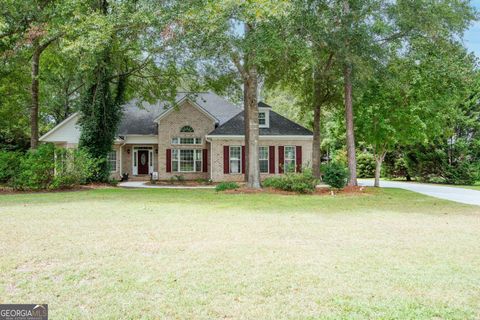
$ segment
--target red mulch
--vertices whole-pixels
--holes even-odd
[[[233,190],[227,190],[222,193],[229,194],[255,194],[264,193],[269,194],[292,195],[298,195],[299,193],[270,188],[254,189],[249,188],[245,187],[241,187],[241,188]],[[335,191],[333,193],[335,195],[364,195],[371,194],[371,188],[361,187],[356,186],[354,187],[349,186],[341,190]],[[317,188],[315,192],[309,195],[325,196],[332,195],[332,192],[329,188]]]

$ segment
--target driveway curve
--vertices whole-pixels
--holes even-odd
[[[472,190],[459,187],[451,187],[439,185],[407,182],[387,181],[380,181],[380,187],[387,188],[398,188],[407,190],[438,198],[457,202],[467,204],[476,205],[480,206],[480,191]],[[366,186],[373,186],[374,182],[373,180],[369,180],[359,179],[359,185]]]

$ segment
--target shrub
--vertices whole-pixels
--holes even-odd
[[[23,158],[21,158],[19,169],[19,173],[12,179],[12,185],[15,189],[26,190],[36,190],[48,188],[54,177],[54,153],[55,147],[51,144],[42,144],[37,149],[28,151]]]
[[[38,149],[27,152],[20,162],[19,168],[14,177],[10,180],[13,187],[20,190],[35,190],[65,188],[87,183],[95,180],[95,176],[99,175],[101,161],[93,158],[86,152],[82,150],[74,149],[55,148],[52,144],[42,144]]]
[[[342,189],[346,186],[348,177],[348,171],[344,165],[337,163],[333,162],[324,167],[323,177],[323,181],[327,184],[332,188],[338,189]]]
[[[371,153],[363,152],[358,154],[357,159],[357,174],[359,178],[371,178],[375,176],[375,169],[376,165],[374,157]]]
[[[196,183],[201,184],[209,185],[212,184],[212,180],[211,179],[199,178],[195,180]]]
[[[235,182],[223,182],[219,184],[215,187],[216,192],[217,191],[223,191],[227,190],[238,189],[239,187],[239,185]]]
[[[314,191],[318,181],[313,175],[311,169],[306,169],[301,173],[288,173],[283,176],[272,177],[268,178],[263,181],[263,186],[282,190],[287,191],[291,191],[301,193],[311,193]]]
[[[23,155],[19,152],[7,151],[0,151],[0,183],[7,183],[17,175],[19,171],[19,164]]]
[[[446,169],[445,178],[446,182],[450,184],[467,185],[471,185],[475,184],[478,174],[474,165],[467,162],[460,162],[455,165],[449,166]]]
[[[53,189],[70,187],[87,183],[87,182],[94,181],[101,171],[101,163],[103,160],[96,159],[89,155],[85,150],[79,149],[74,149],[56,148],[55,153],[56,156],[55,161],[55,175],[51,184],[49,187]]]

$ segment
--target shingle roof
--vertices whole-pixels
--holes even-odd
[[[172,104],[164,101],[158,101],[153,104],[146,102],[140,102],[137,100],[133,100],[124,105],[123,116],[118,131],[118,135],[130,135],[134,134],[147,135],[154,135],[158,134],[158,130],[157,125],[154,121],[157,117],[164,113],[168,110],[173,107]],[[241,108],[230,103],[221,97],[211,92],[199,93],[184,93],[177,94],[176,100],[177,102],[186,97],[197,104],[217,120],[218,126],[223,124],[241,111]]]
[[[288,119],[273,111],[270,111],[270,124],[269,128],[260,128],[260,135],[293,135],[308,136],[313,135],[311,131]],[[244,112],[242,111],[234,117],[228,121],[211,132],[209,135],[244,135]]]

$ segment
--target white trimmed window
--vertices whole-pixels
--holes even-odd
[[[284,151],[284,172],[295,172],[296,164],[296,151],[295,146],[285,146]]]
[[[265,126],[266,124],[266,113],[264,112],[259,112],[258,119],[259,117],[259,125],[261,126]]]
[[[230,173],[241,173],[241,146],[230,146],[229,149],[229,158],[230,163],[229,165],[230,169]]]
[[[259,147],[259,163],[260,173],[268,173],[269,171],[269,148],[266,146],[263,146]]]
[[[107,162],[109,169],[109,171],[114,172],[117,170],[117,152],[115,151],[110,151],[107,155]]]
[[[171,142],[172,144],[177,145],[198,145],[202,144],[202,138],[185,137],[174,137]]]
[[[202,172],[202,149],[172,149],[172,172]]]

